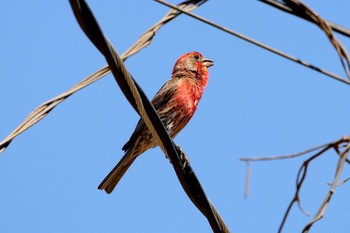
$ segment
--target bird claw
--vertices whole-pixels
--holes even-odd
[[[179,154],[180,158],[181,165],[182,169],[185,169],[190,163],[188,156],[187,156],[181,148],[180,146],[176,145],[177,150]]]
[[[179,155],[181,168],[184,169],[190,164],[189,158],[188,157],[181,148],[180,146],[176,145],[175,144],[178,153]],[[169,160],[168,156],[164,156],[171,162],[169,163],[172,163],[170,159]]]

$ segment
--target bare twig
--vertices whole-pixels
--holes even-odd
[[[65,100],[70,96],[76,92],[93,83],[110,73],[110,70],[108,66],[104,66],[94,73],[83,80],[67,91],[42,104],[30,113],[25,120],[2,141],[0,143],[0,154],[6,149],[13,139],[37,123],[47,115],[54,108]],[[163,26],[170,21],[182,13],[176,10],[170,10],[162,19],[144,33],[125,53],[121,55],[121,59],[124,61],[129,57],[133,55],[150,44],[157,31]],[[193,1],[185,1],[177,6],[186,11],[191,11],[202,4],[207,0],[197,0]]]
[[[186,192],[194,203],[207,218],[214,232],[229,232],[223,220],[214,207],[207,198],[194,172],[189,164],[188,159],[182,159],[188,157],[185,155],[179,157],[179,147],[176,147],[151,103],[137,83],[128,72],[121,59],[112,45],[106,38],[103,33],[88,6],[84,0],[70,0],[71,6],[77,20],[80,26],[89,39],[104,56],[119,86],[130,103],[141,117],[159,146],[171,161],[177,175]]]
[[[302,65],[306,67],[321,73],[330,77],[345,84],[350,85],[350,81],[339,76],[331,72],[324,69],[318,67],[307,62],[273,48],[255,40],[244,35],[238,33],[232,30],[208,20],[202,17],[192,13],[186,12],[177,7],[162,0],[154,0],[168,7],[181,11],[185,14],[214,27],[220,30],[235,36],[248,42],[267,50],[285,58],[292,61]]]
[[[50,100],[49,100],[42,104],[30,113],[24,121],[14,130],[2,141],[0,143],[0,155],[12,141],[13,139],[38,122],[46,116],[49,112],[66,99],[70,96],[76,92],[98,80],[108,74],[110,70],[106,65],[104,67],[100,69],[93,74],[88,77],[77,84],[67,91],[61,94]]]
[[[290,159],[295,158],[309,153],[314,151],[325,147],[329,145],[331,143],[325,143],[327,144],[323,144],[310,149],[305,150],[297,153],[286,155],[271,156],[265,157],[244,157],[240,158],[240,161],[248,162],[259,161],[268,161],[273,160]]]
[[[347,178],[341,181],[336,184],[338,186],[340,186],[344,184],[350,180],[350,177]],[[331,186],[334,184],[329,182],[327,184]]]
[[[297,153],[289,155],[279,156],[260,157],[246,158],[240,158],[240,160],[246,162],[248,167],[247,169],[250,169],[249,164],[251,162],[263,161],[267,161],[279,159],[289,159],[299,157],[299,156],[308,154],[315,151],[321,150],[303,162],[298,172],[296,182],[296,190],[294,196],[290,202],[284,215],[279,228],[278,232],[282,232],[284,226],[292,208],[295,203],[297,203],[298,207],[304,214],[309,215],[302,207],[299,194],[306,178],[307,173],[309,166],[311,162],[331,149],[334,149],[339,156],[339,160],[337,168],[335,177],[331,185],[330,191],[328,193],[325,199],[321,205],[318,212],[314,217],[312,221],[305,227],[304,231],[307,232],[311,227],[313,223],[319,220],[323,216],[327,206],[328,206],[330,199],[339,183],[338,180],[344,164],[347,160],[347,155],[350,148],[350,135],[341,138],[335,141],[320,145],[310,149]],[[250,172],[246,171],[250,178]],[[350,178],[343,181],[347,182]],[[245,182],[249,184],[249,180]],[[343,147],[343,152],[340,152]],[[245,190],[248,190],[247,186]]]
[[[250,161],[247,161],[246,163],[247,167],[246,178],[245,183],[245,187],[244,198],[247,199],[248,197],[250,184],[251,174],[251,166]]]
[[[310,229],[314,223],[321,219],[324,215],[325,211],[328,206],[337,186],[339,178],[343,169],[344,164],[349,152],[350,148],[350,142],[348,145],[341,154],[338,163],[335,176],[329,191],[326,196],[319,209],[311,221],[307,224],[303,230],[303,233],[307,233]]]
[[[346,49],[342,44],[335,36],[331,27],[330,24],[321,17],[318,14],[305,4],[298,0],[284,0],[286,3],[293,11],[309,20],[319,26],[321,30],[323,30],[326,35],[333,46],[336,50],[344,70],[349,80],[350,80],[350,59]]]
[[[301,206],[299,193],[306,177],[309,164],[312,161],[327,151],[331,148],[332,148],[332,145],[328,145],[328,146],[305,161],[303,163],[298,172],[296,182],[296,189],[295,194],[293,198],[288,206],[281,223],[278,232],[281,233],[287,219],[292,208],[294,204],[294,203],[298,203],[299,209],[301,209],[304,214],[308,215],[309,214],[305,212]]]
[[[309,18],[304,16],[304,14],[300,14],[299,12],[295,12],[293,9],[286,5],[276,0],[258,0],[260,1],[276,8],[285,12],[295,15],[304,19],[312,22]],[[350,37],[350,29],[344,27],[335,23],[328,21],[326,21],[330,26],[333,30],[345,36]]]

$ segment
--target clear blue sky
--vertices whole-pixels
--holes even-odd
[[[125,62],[128,68],[150,98],[170,76],[173,65],[181,54],[191,51],[198,51],[215,61],[215,66],[210,69],[210,81],[197,112],[191,121],[175,140],[186,151],[206,193],[222,215],[232,232],[276,232],[286,208],[294,193],[296,174],[303,159],[256,163],[252,167],[252,177],[248,201],[243,198],[246,166],[238,158],[249,156],[263,156],[294,153],[350,134],[349,117],[350,87],[263,50],[186,16],[181,16],[161,29],[149,46]],[[75,94],[55,109],[42,121],[18,137],[0,157],[0,232],[8,233],[21,232],[212,232],[207,221],[188,199],[181,187],[171,165],[158,148],[147,152],[137,160],[111,195],[97,190],[97,186],[122,155],[121,149],[134,129],[138,117],[122,95],[112,76],[110,75]],[[8,1],[0,6],[1,29],[0,46],[1,91],[0,96],[0,141],[4,138],[37,106],[63,92],[105,64],[104,59],[79,28],[67,1],[47,1],[25,2]],[[323,33],[315,26],[303,20],[281,12],[257,1],[209,1],[194,12],[218,23],[324,68],[344,76],[338,57]],[[169,9],[151,1],[129,1],[88,1],[103,30],[121,54],[148,28],[161,18]],[[314,216],[328,189],[327,183],[333,179],[337,158],[333,153],[329,153],[310,166],[308,178],[301,193],[303,207]],[[311,232],[323,233],[336,232],[348,232],[350,185],[346,184],[337,189],[324,218],[314,226]],[[350,28],[350,1],[318,1],[305,1],[325,18]],[[311,218],[304,216],[295,206],[285,228],[285,232],[299,232]],[[346,47],[350,48],[350,38],[338,36]],[[350,169],[345,168],[342,178],[350,177]]]

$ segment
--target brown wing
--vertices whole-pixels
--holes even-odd
[[[159,109],[163,109],[172,97],[174,94],[175,90],[174,86],[175,84],[174,79],[170,79],[164,84],[156,94],[151,102],[157,112],[159,112]],[[134,146],[134,144],[137,140],[140,135],[145,131],[147,127],[142,119],[140,119],[137,124],[134,131],[129,140],[122,148],[122,150],[126,151]]]

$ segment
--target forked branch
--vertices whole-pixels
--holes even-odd
[[[331,198],[335,191],[336,187],[348,181],[350,178],[346,179],[343,181],[339,182],[339,178],[342,171],[345,163],[349,163],[348,154],[350,147],[350,136],[346,136],[335,141],[320,145],[315,147],[298,153],[287,155],[278,156],[258,157],[248,157],[240,158],[240,160],[246,162],[248,168],[246,168],[250,170],[250,162],[265,161],[287,159],[292,159],[301,156],[309,154],[312,152],[319,151],[314,154],[303,162],[298,172],[296,179],[296,190],[294,195],[288,206],[286,211],[281,222],[278,232],[282,232],[284,226],[292,208],[294,204],[297,204],[298,206],[304,214],[308,215],[308,213],[302,208],[300,198],[300,192],[307,176],[308,169],[311,162],[315,160],[328,151],[334,149],[334,150],[339,158],[334,178],[329,191],[326,196],[324,200],[321,204],[318,211],[310,222],[304,228],[303,232],[308,232],[312,225],[323,217]],[[247,194],[248,187],[250,176],[250,171],[249,173],[249,177],[246,178],[246,189],[245,193]]]

